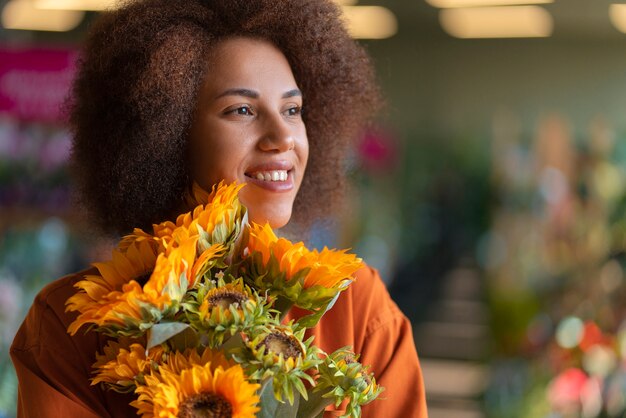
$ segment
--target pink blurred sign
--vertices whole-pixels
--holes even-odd
[[[74,73],[77,51],[72,49],[16,48],[0,47],[0,113],[8,113],[22,120],[49,122],[58,122],[62,120],[61,107],[69,90]]]

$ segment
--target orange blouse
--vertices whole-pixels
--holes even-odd
[[[77,314],[65,312],[65,301],[77,291],[73,286],[87,271],[83,271],[60,279],[46,286],[36,298],[11,347],[11,354],[19,381],[18,404],[18,418],[58,418],[135,417],[137,411],[128,405],[133,396],[103,390],[98,386],[91,386],[89,380],[96,351],[100,351],[107,338],[95,332],[70,336],[66,330]],[[328,353],[350,344],[356,353],[361,353],[360,362],[370,366],[378,381],[385,389],[378,399],[362,408],[362,418],[427,418],[424,388],[410,323],[391,299],[375,269],[365,268],[358,272],[356,281],[340,296],[335,305],[309,333],[315,336],[314,343]],[[293,312],[292,317],[299,316],[299,312]],[[325,416],[334,416],[330,411]]]

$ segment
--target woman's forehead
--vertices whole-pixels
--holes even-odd
[[[203,89],[207,94],[216,95],[222,95],[225,91],[235,89],[247,89],[258,94],[271,93],[282,95],[289,91],[297,90],[297,85],[290,66],[285,56],[276,46],[265,40],[239,37],[225,40],[218,43],[209,59],[208,72]]]

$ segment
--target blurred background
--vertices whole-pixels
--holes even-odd
[[[341,2],[351,33],[371,52],[389,105],[376,126],[364,134],[347,166],[354,185],[346,212],[316,228],[312,244],[351,247],[380,271],[399,306],[413,322],[416,344],[423,366],[431,418],[497,418],[626,417],[626,282],[624,278],[626,231],[626,5],[602,0],[372,0]],[[8,355],[9,345],[36,293],[51,280],[80,269],[101,255],[101,244],[71,207],[66,163],[71,141],[59,109],[73,75],[75,62],[85,31],[106,2],[91,0],[0,0],[0,418],[15,416],[16,380]]]

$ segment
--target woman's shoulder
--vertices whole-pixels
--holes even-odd
[[[66,300],[78,291],[74,285],[93,271],[89,269],[67,275],[48,284],[38,293],[28,313],[14,339],[10,352],[20,384],[19,392],[21,416],[69,416],[87,418],[121,416],[129,416],[130,408],[127,400],[114,393],[104,392],[97,386],[92,386],[89,380],[96,352],[100,351],[105,341],[97,332],[79,332],[72,336],[67,331],[68,326],[76,318],[76,313],[66,311]],[[44,401],[50,407],[47,413],[43,413],[39,408]]]
[[[24,320],[13,342],[13,349],[28,348],[41,343],[41,334],[45,331],[44,327],[52,321],[56,322],[67,328],[76,315],[67,314],[65,308],[65,304],[68,298],[72,296],[76,291],[75,284],[82,279],[85,275],[90,273],[94,269],[86,269],[81,271],[67,275],[55,280],[43,287],[41,291],[35,296],[33,303]]]
[[[368,265],[366,265],[356,273],[356,278],[348,290],[348,296],[352,299],[353,309],[363,319],[367,318],[367,322],[363,322],[366,328],[366,334],[372,333],[389,321],[404,317],[403,314],[392,299],[383,280],[381,278],[378,270]]]
[[[84,270],[66,275],[47,284],[36,296],[33,303],[33,307],[50,308],[56,311],[65,311],[65,301],[76,292],[75,284],[86,276],[94,271],[94,268],[89,268]]]
[[[392,300],[377,270],[369,266],[365,266],[356,273],[355,279],[345,291],[340,294],[335,304],[324,315],[316,327],[310,331],[310,335],[315,335],[316,344],[326,351],[331,352],[343,346],[352,346],[355,351],[359,352],[369,338],[384,328],[392,327],[394,323],[404,321],[405,317]],[[295,319],[305,313],[296,310]]]

